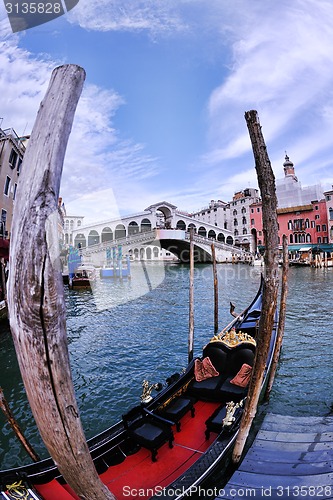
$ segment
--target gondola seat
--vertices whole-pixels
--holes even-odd
[[[150,450],[152,454],[152,461],[157,462],[157,450],[167,441],[172,449],[174,437],[172,429],[174,422],[163,418],[149,411],[145,408],[141,406],[137,406],[126,414],[122,416],[124,426],[127,431],[129,436],[138,444]]]
[[[181,427],[180,420],[186,413],[191,412],[192,419],[195,415],[195,411],[194,404],[196,400],[194,398],[187,396],[180,396],[173,399],[167,407],[157,413],[165,418],[175,422],[176,426],[177,432],[180,432]]]
[[[218,434],[222,432],[223,426],[223,420],[226,416],[227,412],[226,411],[226,404],[225,403],[221,404],[205,422],[206,427],[205,434],[206,439],[208,440],[211,432],[217,433]],[[242,412],[241,408],[236,408],[234,415],[235,420],[233,424],[228,428],[230,430],[235,427],[238,423],[241,416]]]
[[[239,402],[247,393],[248,391],[248,387],[241,387],[237,385],[231,383],[232,378],[234,377],[228,377],[222,384],[219,389],[220,396],[220,400],[223,399],[229,401]]]
[[[224,351],[220,359],[221,362],[224,358],[224,366],[220,363],[219,367],[220,371],[220,375],[208,378],[199,382],[195,380],[191,383],[188,389],[189,395],[205,401],[215,401],[219,402],[228,401],[238,401],[246,395],[248,388],[237,385],[231,383],[231,381],[238,373],[244,364],[251,366],[253,366],[255,354],[251,348],[241,347],[243,348],[237,348],[228,352],[226,358]]]
[[[219,388],[225,379],[225,375],[219,375],[219,376],[208,378],[199,382],[195,380],[189,385],[188,392],[190,396],[195,397],[201,400],[208,401],[221,401],[221,394]]]

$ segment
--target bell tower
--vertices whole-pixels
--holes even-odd
[[[298,180],[295,174],[295,171],[293,162],[291,162],[287,154],[286,154],[285,158],[285,162],[283,164],[284,169],[285,177],[291,177],[295,180],[297,181]]]

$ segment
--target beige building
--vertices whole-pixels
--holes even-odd
[[[333,185],[331,190],[324,192],[325,199],[326,203],[327,212],[328,230],[328,243],[332,244],[333,242]]]
[[[10,239],[11,233],[13,211],[19,177],[28,136],[22,137],[18,137],[16,133],[13,129],[8,129],[4,130],[0,129],[0,237],[5,237]]]

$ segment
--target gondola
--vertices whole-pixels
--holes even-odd
[[[183,374],[173,374],[155,397],[151,396],[152,389],[158,387],[145,383],[145,391],[141,399],[141,404],[133,408],[115,425],[88,441],[90,451],[99,475],[118,500],[126,498],[166,498],[176,500],[190,497],[225,463],[231,451],[239,429],[255,354],[258,325],[261,312],[263,288],[263,277],[258,292],[249,307],[217,335],[213,336],[203,349],[202,356],[191,361]],[[28,487],[31,495],[23,498],[58,500],[78,498],[64,481],[51,458],[34,464],[0,472],[1,491],[5,499],[20,498],[17,493]],[[276,339],[277,321],[276,316],[262,388],[263,392],[270,369]]]

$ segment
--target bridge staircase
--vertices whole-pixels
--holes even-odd
[[[141,232],[111,241],[107,241],[94,245],[89,246],[82,249],[83,256],[87,259],[97,253],[105,253],[106,248],[121,245],[123,248],[123,253],[125,253],[131,248],[138,245],[143,245],[156,244],[168,250],[171,248],[176,249],[180,245],[189,247],[190,233],[183,231],[170,231],[170,240],[165,237],[169,234],[167,230],[161,231],[155,228],[154,230]],[[251,261],[251,254],[236,246],[232,245],[196,234],[194,236],[194,245],[201,249],[208,257],[207,261],[212,258],[211,244],[214,243],[216,251],[228,256],[226,260],[232,261],[232,258]],[[165,241],[172,242],[171,247],[167,247]],[[176,239],[173,238],[175,233],[178,233]],[[163,232],[163,238],[160,237]]]

